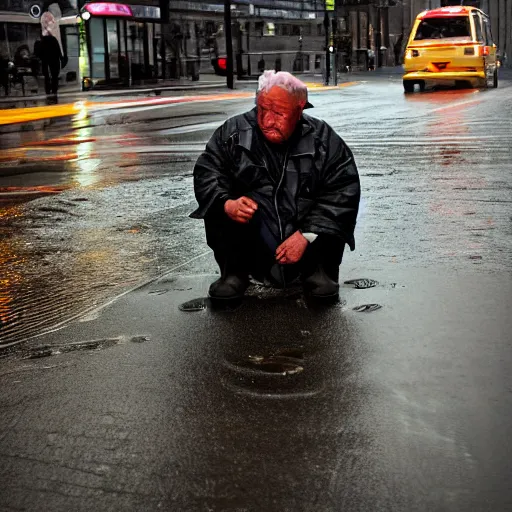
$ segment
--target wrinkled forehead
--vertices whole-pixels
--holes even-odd
[[[296,95],[279,86],[274,86],[267,91],[262,91],[258,94],[257,101],[258,106],[279,112],[282,111],[289,111],[294,110],[302,104],[302,103]]]

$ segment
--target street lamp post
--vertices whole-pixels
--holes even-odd
[[[224,0],[224,30],[225,34],[226,56],[227,87],[230,89],[234,89],[233,70],[233,54],[232,41],[231,18],[231,0]]]
[[[331,62],[330,64],[329,35],[329,12],[326,7],[324,18],[325,36],[325,64],[326,68],[325,75],[325,86],[329,85],[330,75],[330,68]]]
[[[165,37],[166,31],[165,27],[169,24],[169,0],[160,0],[160,14],[161,18],[160,33],[160,54],[162,65],[162,79],[166,79],[166,44]],[[130,81],[131,79],[131,72],[130,74]]]

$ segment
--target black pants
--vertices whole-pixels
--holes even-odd
[[[297,264],[289,265],[278,265],[275,260],[275,248],[280,244],[277,240],[272,248],[272,241],[268,241],[268,230],[262,236],[261,221],[256,211],[255,217],[247,224],[234,223],[224,212],[217,212],[208,215],[205,219],[205,227],[207,244],[213,251],[223,277],[229,274],[250,275],[259,280],[268,279],[277,286],[285,286],[298,278],[304,280],[321,270],[333,281],[338,283],[339,277],[339,268],[343,255],[345,242],[337,237],[325,235],[319,235],[315,241],[309,244],[302,258]]]
[[[60,64],[59,62],[55,62],[47,63],[43,62],[42,67],[43,74],[45,79],[45,88],[46,94],[57,94],[59,82]]]

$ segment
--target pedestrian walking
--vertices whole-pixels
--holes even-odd
[[[50,12],[44,12],[41,18],[42,36],[40,41],[35,44],[34,52],[41,61],[41,66],[45,81],[45,90],[47,95],[57,95],[59,84],[59,75],[61,70],[61,66],[65,66],[66,62],[61,50],[60,44],[55,35],[57,28],[55,19]]]
[[[360,197],[359,176],[352,153],[344,142],[326,122],[303,114],[304,109],[313,106],[307,101],[307,86],[288,72],[265,71],[259,79],[255,108],[244,114],[232,117],[216,130],[194,167],[194,186],[198,207],[190,217],[204,219],[207,243],[212,248],[222,276],[210,286],[209,296],[214,299],[235,299],[243,297],[250,278],[281,288],[297,281],[301,282],[306,293],[318,299],[337,297],[339,289],[339,269],[346,243],[354,250],[354,232]]]

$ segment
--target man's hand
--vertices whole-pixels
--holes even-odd
[[[299,231],[296,231],[279,246],[276,251],[276,261],[281,264],[295,264],[301,259],[305,252],[309,242],[306,239]]]
[[[248,223],[252,218],[254,214],[258,208],[258,204],[254,201],[246,196],[243,196],[238,199],[234,200],[227,200],[224,205],[224,211],[233,221],[241,223]]]

